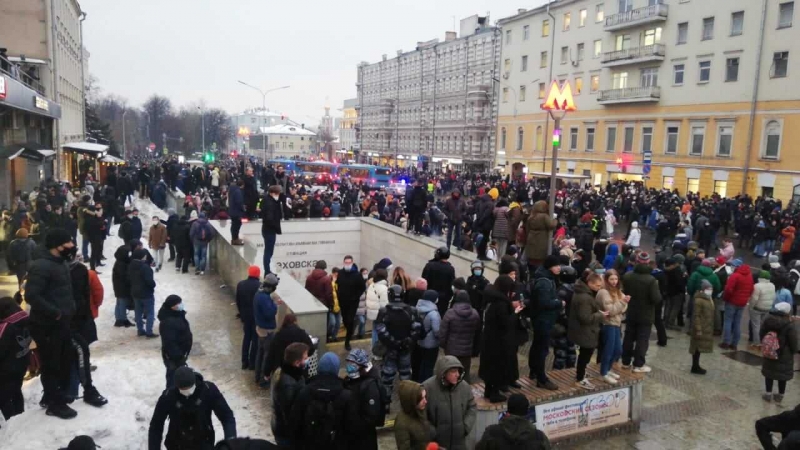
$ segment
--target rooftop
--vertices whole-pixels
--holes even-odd
[[[307,129],[302,128],[294,125],[283,124],[279,124],[274,126],[268,127],[259,127],[259,134],[268,134],[266,135],[275,134],[287,135],[310,136],[315,136],[315,133]]]

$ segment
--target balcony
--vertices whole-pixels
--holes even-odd
[[[668,14],[668,5],[662,4],[656,4],[646,7],[640,8],[606,17],[604,27],[605,31],[614,31],[653,23],[666,21]]]
[[[636,87],[617,89],[603,90],[598,93],[598,104],[606,105],[633,103],[656,102],[660,101],[660,87],[654,86],[649,87]]]
[[[603,53],[601,62],[606,67],[610,67],[634,64],[655,61],[663,61],[665,57],[665,47],[662,43],[639,47]]]

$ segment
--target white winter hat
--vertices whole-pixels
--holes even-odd
[[[638,228],[638,222],[636,221],[634,221],[631,223],[631,227],[634,228]]]
[[[788,304],[790,303],[785,302],[781,302],[774,306],[775,310],[786,314],[790,314],[791,310],[791,305]]]

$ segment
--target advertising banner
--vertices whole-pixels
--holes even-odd
[[[537,428],[545,433],[550,439],[554,439],[571,435],[577,433],[582,433],[612,425],[623,424],[629,421],[630,399],[630,388],[622,388],[620,389],[571,398],[551,403],[536,405],[536,422]]]

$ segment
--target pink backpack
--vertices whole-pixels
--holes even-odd
[[[780,339],[777,332],[772,331],[767,333],[761,341],[761,346],[762,356],[766,359],[777,360],[779,357],[780,343]]]

